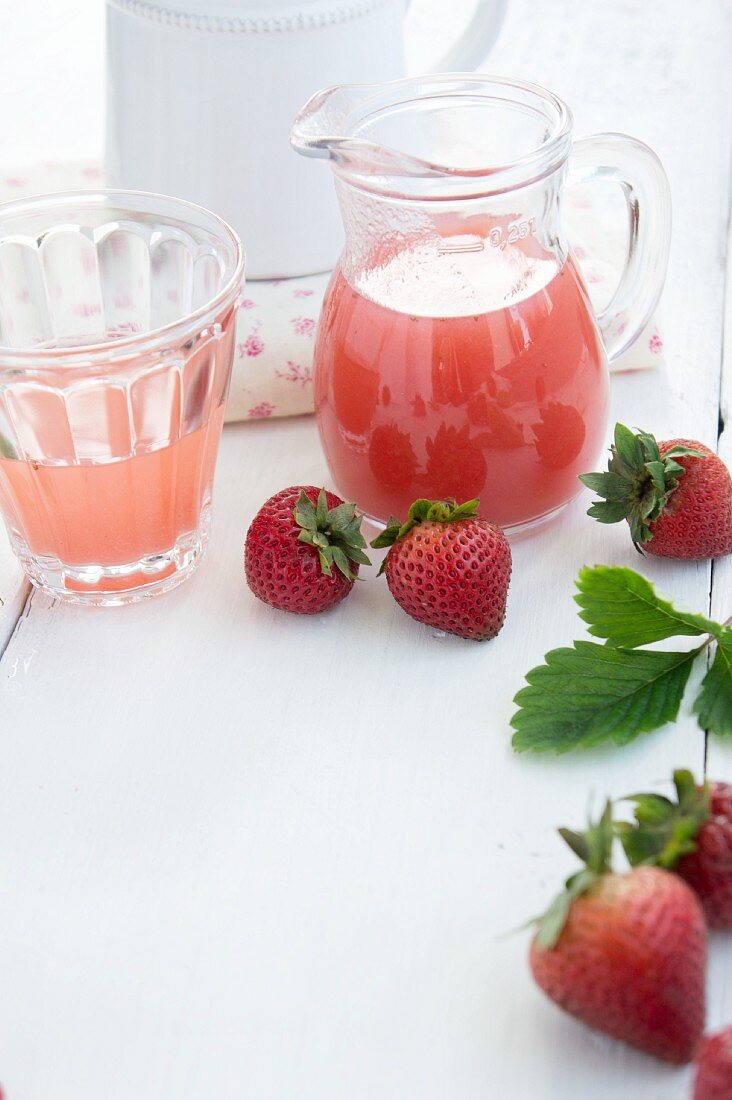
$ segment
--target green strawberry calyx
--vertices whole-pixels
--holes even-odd
[[[406,537],[410,531],[421,523],[436,522],[447,524],[474,517],[478,514],[479,500],[474,499],[459,505],[453,498],[432,501],[421,497],[413,503],[409,510],[407,520],[403,523],[391,516],[386,527],[370,544],[375,549],[392,546]],[[386,557],[379,571],[379,576],[385,569]]]
[[[586,513],[602,523],[609,524],[627,520],[635,548],[639,549],[652,538],[651,524],[660,516],[685,473],[684,467],[675,460],[682,456],[704,457],[703,451],[680,445],[669,448],[662,457],[655,436],[642,431],[634,432],[617,422],[607,471],[579,475],[580,481],[603,499],[592,504]]]
[[[352,563],[370,565],[370,560],[364,552],[366,541],[360,530],[363,517],[356,513],[355,503],[344,502],[333,508],[328,508],[325,490],[321,488],[315,506],[303,489],[293,512],[294,521],[301,529],[298,535],[298,540],[315,548],[318,552],[321,569],[325,575],[331,576],[334,565],[343,576],[352,581],[356,579],[356,574],[351,567]]]
[[[631,866],[649,865],[669,869],[673,868],[683,856],[696,851],[696,838],[701,827],[711,816],[709,784],[698,786],[691,772],[685,769],[674,771],[673,779],[677,797],[675,801],[654,793],[643,793],[626,796],[626,800],[634,803],[634,823],[616,822],[615,829]]]
[[[559,834],[584,864],[582,868],[567,879],[564,888],[552,902],[544,914],[534,923],[539,924],[535,942],[538,948],[548,950],[555,946],[563,930],[573,902],[582,895],[605,874],[612,872],[611,862],[613,839],[612,806],[608,800],[600,819],[590,822],[586,832],[577,832],[563,828],[558,830]]]

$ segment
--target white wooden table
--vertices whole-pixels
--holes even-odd
[[[253,600],[241,577],[243,531],[260,502],[283,485],[327,479],[311,418],[226,428],[217,473],[214,536],[208,559],[189,585],[149,605],[111,611],[75,611],[28,593],[5,551],[1,559],[0,773],[0,1077],[10,1100],[166,1100],[191,1096],[223,1100],[390,1100],[680,1100],[688,1095],[689,1070],[672,1070],[581,1028],[550,1005],[532,985],[526,963],[528,933],[498,938],[541,910],[573,863],[553,831],[556,824],[582,825],[589,800],[661,783],[679,765],[702,772],[706,745],[691,716],[626,748],[553,759],[518,757],[510,748],[511,701],[526,671],[550,648],[578,636],[572,582],[582,563],[629,563],[692,608],[726,617],[732,609],[732,560],[715,566],[639,561],[624,530],[594,525],[579,501],[558,526],[517,545],[507,624],[498,641],[483,646],[436,635],[409,620],[372,576],[336,611],[312,620],[277,614]],[[491,66],[548,84],[574,105],[578,133],[607,129],[631,131],[659,150],[671,177],[675,208],[674,244],[662,318],[668,357],[666,370],[614,379],[614,414],[665,436],[683,434],[716,443],[720,414],[732,401],[732,297],[723,338],[732,123],[729,81],[732,21],[726,0],[606,0],[514,0]],[[709,1026],[732,1021],[732,940],[714,937],[709,982]],[[713,740],[707,749],[710,775],[731,777],[732,747]],[[732,431],[727,427],[718,446],[732,463]]]

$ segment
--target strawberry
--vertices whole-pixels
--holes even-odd
[[[379,572],[385,574],[390,591],[404,611],[419,622],[469,639],[482,640],[494,637],[503,626],[511,569],[511,551],[502,529],[477,516],[478,500],[471,500],[459,506],[453,501],[434,501],[419,499],[411,506],[406,524],[391,518],[385,531],[370,544],[374,547],[390,547]]]
[[[697,1067],[692,1100],[730,1100],[732,1096],[732,1027],[728,1027],[720,1032],[705,1038],[699,1049],[696,1060]]]
[[[281,491],[265,502],[251,523],[245,540],[245,575],[252,592],[261,600],[277,608],[300,614],[313,614],[328,609],[342,600],[351,590],[360,565],[370,563],[363,549],[367,544],[360,531],[362,517],[356,513],[354,504],[344,502],[336,495],[312,486],[294,486]]]
[[[707,447],[693,440],[675,439],[657,443],[653,436],[644,432],[634,433],[621,424],[617,424],[607,472],[582,474],[579,480],[604,499],[593,503],[587,513],[603,523],[612,523],[627,519],[635,548],[658,556],[691,559],[708,559],[732,553],[732,477],[721,459]]]
[[[560,829],[560,833],[586,866],[567,880],[566,888],[549,907],[530,948],[530,966],[538,986],[560,1007],[588,1025],[668,1062],[681,1063],[691,1060],[702,1032],[704,1019],[704,985],[706,954],[706,928],[703,911],[693,892],[677,876],[655,867],[641,867],[624,874],[613,873],[610,864],[613,835],[610,802],[601,817],[585,834]]]
[[[690,771],[678,769],[674,774],[677,802],[652,793],[627,796],[634,804],[635,824],[617,823],[616,828],[631,866],[653,865],[672,870],[687,882],[699,897],[710,927],[717,929],[732,929],[732,785],[722,782],[707,783],[698,787]]]

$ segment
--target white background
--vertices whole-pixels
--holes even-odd
[[[226,428],[217,473],[214,534],[208,558],[192,582],[155,603],[104,613],[56,606],[43,596],[3,588],[2,631],[13,635],[0,660],[0,1072],[9,1100],[490,1100],[685,1100],[691,1077],[586,1031],[552,1007],[534,988],[525,965],[528,934],[499,938],[543,907],[573,863],[552,831],[558,824],[582,825],[589,797],[659,786],[676,766],[703,767],[704,741],[687,706],[674,728],[647,735],[626,748],[551,760],[520,759],[508,747],[512,695],[546,650],[579,635],[572,581],[582,563],[631,564],[690,607],[725,618],[732,609],[732,568],[637,559],[625,531],[592,524],[579,501],[554,528],[516,545],[508,618],[502,636],[485,647],[437,636],[408,620],[373,576],[333,613],[312,621],[277,615],[249,596],[240,569],[244,528],[264,498],[284,485],[327,479],[312,418]],[[626,129],[657,147],[671,176],[676,223],[664,313],[667,368],[613,379],[614,414],[667,436],[685,434],[716,443],[720,406],[730,405],[732,309],[724,323],[732,120],[729,87],[732,28],[727,0],[513,0],[491,64],[556,88],[574,107],[579,131]],[[4,163],[99,154],[102,114],[100,5],[3,1],[0,31],[0,157]],[[709,973],[709,1024],[715,1028],[732,1019],[732,952],[728,937],[715,936]],[[732,749],[710,739],[709,774],[732,776]],[[729,429],[719,447],[732,460]]]
[[[104,100],[104,0],[0,0],[0,42],[3,46],[0,67],[0,157],[3,165],[22,165],[42,159],[80,160],[99,157],[103,149]],[[414,65],[432,60],[441,50],[442,35],[453,37],[456,23],[472,11],[471,0],[415,0],[407,22],[410,28],[409,56]]]

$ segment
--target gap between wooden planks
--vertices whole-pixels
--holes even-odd
[[[718,452],[728,466],[732,468],[732,198],[731,194],[728,225],[724,325],[721,361],[720,403]],[[708,1003],[707,1026],[711,1031],[732,1023],[732,1009],[729,992],[732,987],[732,938],[730,934],[716,933],[711,936],[710,964],[708,971]],[[710,600],[710,617],[723,622],[732,612],[732,556],[716,561],[713,566]],[[732,742],[707,733],[705,762],[707,777],[712,780],[732,782]]]
[[[732,468],[732,194],[730,200],[730,215],[728,221],[724,327],[721,361],[718,452],[728,467]],[[710,617],[723,622],[732,614],[732,556],[714,562],[712,570],[710,600]],[[707,770],[710,778],[722,778],[732,780],[732,743],[707,734]]]

